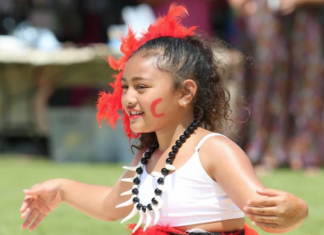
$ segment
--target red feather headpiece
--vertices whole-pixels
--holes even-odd
[[[127,36],[121,38],[122,42],[120,50],[125,55],[116,60],[109,55],[107,61],[112,68],[119,71],[119,73],[113,76],[115,79],[114,83],[110,83],[110,84],[114,90],[113,93],[100,92],[97,104],[97,119],[101,128],[101,121],[104,120],[114,128],[115,128],[117,120],[122,118],[118,112],[121,109],[123,113],[123,119],[124,131],[129,138],[136,138],[140,135],[135,135],[130,128],[130,123],[128,115],[122,107],[121,99],[123,90],[122,89],[121,79],[123,74],[124,68],[126,63],[132,54],[148,41],[159,37],[168,36],[178,38],[184,38],[187,36],[193,36],[196,27],[185,28],[181,23],[181,18],[185,17],[188,13],[185,7],[172,4],[167,15],[164,17],[159,17],[156,22],[149,26],[147,32],[144,32],[140,38],[136,39],[134,33],[130,27]]]

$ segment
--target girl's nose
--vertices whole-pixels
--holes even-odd
[[[136,106],[137,100],[135,96],[131,90],[129,90],[124,94],[123,94],[122,98],[122,102],[124,106],[128,107],[132,107]]]

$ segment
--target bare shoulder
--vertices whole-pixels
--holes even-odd
[[[241,148],[233,141],[225,136],[220,134],[218,135],[212,136],[205,140],[200,149],[199,152],[200,161],[207,172],[214,180],[216,180],[217,172],[222,172],[223,169],[231,168],[232,170],[236,170],[243,167],[247,168],[252,169],[252,167],[249,159]],[[213,132],[206,131],[206,135]]]
[[[233,152],[231,153],[236,152],[240,154],[245,154],[241,148],[233,141],[227,137],[221,134],[215,133],[219,135],[216,135],[212,136],[207,139],[206,140],[201,147],[200,151],[202,155],[203,154],[207,153],[207,154],[215,157],[219,156],[220,158],[222,154]],[[239,157],[241,156],[239,155],[235,155]],[[211,133],[213,132],[208,132]]]

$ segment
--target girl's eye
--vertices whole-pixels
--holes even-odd
[[[138,85],[137,88],[140,89],[145,89],[147,87],[143,85]]]
[[[122,85],[122,89],[127,89],[129,87],[126,85]]]

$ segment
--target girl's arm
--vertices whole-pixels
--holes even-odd
[[[133,205],[128,206],[126,207],[116,208],[117,205],[123,203],[132,197],[130,196],[120,196],[120,194],[131,189],[134,184],[126,182],[121,182],[121,178],[131,178],[135,176],[135,172],[130,171],[126,171],[116,183],[114,187],[101,186],[97,185],[91,185],[67,179],[56,179],[45,181],[35,185],[29,190],[24,190],[25,195],[26,195],[20,210],[22,218],[27,218],[22,226],[23,230],[28,227],[31,232],[44,218],[62,202],[63,202],[91,217],[102,220],[109,221],[117,220],[127,216],[131,212]],[[139,152],[132,161],[131,166],[137,166],[142,156],[143,152]]]
[[[203,166],[207,172],[223,189],[235,204],[244,212],[249,201],[258,203],[269,203],[269,206],[263,209],[266,215],[261,217],[262,223],[257,215],[247,214],[260,228],[267,232],[274,233],[282,233],[291,231],[300,225],[306,219],[308,212],[308,207],[304,201],[296,197],[291,201],[288,199],[293,195],[283,192],[279,195],[272,195],[270,201],[266,191],[257,193],[257,190],[262,190],[266,188],[257,177],[249,160],[245,153],[235,143],[228,139],[220,136],[216,136],[207,140],[200,150],[200,159]],[[296,212],[296,203],[301,206]]]
[[[126,207],[116,208],[117,205],[122,203],[126,201],[132,197],[130,196],[120,196],[120,194],[127,191],[131,189],[133,185],[132,183],[124,182],[121,181],[122,178],[131,178],[135,176],[135,172],[130,171],[126,171],[120,178],[113,187],[100,186],[96,185],[89,185],[74,181],[68,180],[64,180],[61,187],[63,201],[74,208],[94,218],[102,220],[111,221],[115,221],[127,216],[131,212],[133,205]],[[137,154],[130,165],[135,167],[139,162],[142,157],[142,152]]]
[[[122,203],[126,201],[132,197],[130,196],[120,196],[120,194],[129,190],[132,188],[133,184],[126,182],[122,182],[121,179],[126,178],[131,178],[135,176],[135,172],[130,171],[126,171],[120,178],[113,187],[100,186],[96,185],[89,185],[74,181],[68,180],[64,180],[61,187],[62,195],[63,202],[91,217],[102,220],[109,221],[114,221],[125,217],[131,212],[133,205],[125,207],[116,208],[117,205]],[[142,157],[142,151],[138,154],[137,154],[130,165],[135,167],[139,162]]]

